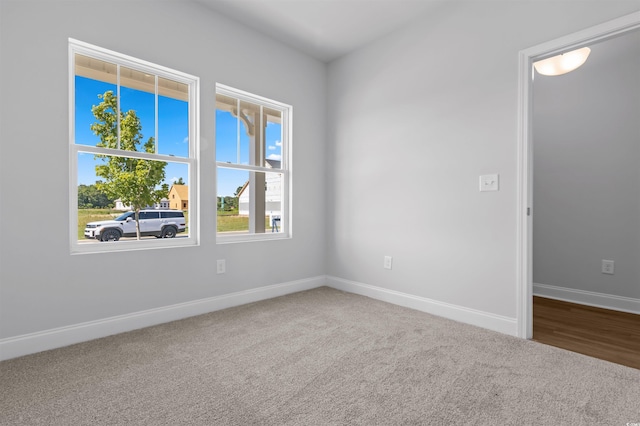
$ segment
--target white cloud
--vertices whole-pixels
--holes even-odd
[[[173,177],[169,180],[173,183],[174,183],[180,179],[177,177]]]
[[[274,146],[268,146],[268,150],[276,150],[276,147]]]
[[[280,161],[282,156],[279,154],[270,154],[267,158],[267,159]]]
[[[280,141],[276,141],[275,144],[277,146],[282,146],[282,142]]]
[[[189,141],[189,137],[187,136],[183,139],[183,143],[188,143]]]

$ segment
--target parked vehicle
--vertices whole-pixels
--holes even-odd
[[[183,212],[178,210],[169,210],[149,209],[139,211],[140,236],[154,236],[158,238],[173,238],[179,233],[185,232],[186,228],[186,221]],[[84,233],[85,238],[95,239],[102,241],[117,241],[122,237],[136,237],[136,229],[135,212],[127,212],[112,220],[91,222],[87,223]]]

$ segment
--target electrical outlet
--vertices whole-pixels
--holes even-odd
[[[226,271],[226,260],[222,259],[221,260],[217,260],[217,274],[224,274]]]
[[[614,273],[614,261],[612,260],[606,260],[602,259],[602,265],[601,270],[603,274],[608,274],[613,275]]]
[[[385,256],[384,259],[384,263],[383,265],[385,269],[387,269],[391,270],[392,268],[392,257],[390,256]]]

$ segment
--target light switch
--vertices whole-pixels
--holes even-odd
[[[499,174],[490,174],[488,175],[481,175],[480,178],[480,189],[479,187],[480,192],[489,191],[499,191]]]

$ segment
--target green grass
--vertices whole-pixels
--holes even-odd
[[[217,232],[230,232],[249,231],[249,216],[240,216],[237,211],[225,212],[217,211]],[[271,229],[269,217],[265,217],[265,229]]]
[[[249,220],[248,216],[228,215],[219,215],[217,219],[217,232],[247,231],[248,231],[249,227]]]

